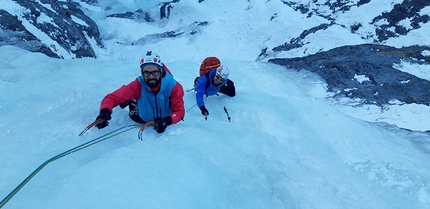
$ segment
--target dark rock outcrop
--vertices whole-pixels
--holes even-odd
[[[11,34],[16,35],[7,40],[0,40],[0,45],[15,45],[31,51],[44,53],[51,57],[61,57],[58,47],[65,49],[69,53],[74,54],[76,58],[87,57],[96,57],[90,38],[96,44],[101,47],[102,43],[96,23],[81,10],[79,4],[71,1],[66,1],[46,0],[42,1],[30,0],[12,0],[26,9],[19,18],[3,10],[1,14],[0,22],[0,26],[5,34]],[[26,21],[33,26],[44,33],[51,41],[42,40],[30,29],[25,27],[22,21]],[[56,43],[52,45],[52,41]]]
[[[381,21],[385,24],[380,24],[375,30],[379,42],[386,40],[390,38],[408,34],[411,31],[420,28],[422,24],[428,23],[430,18],[429,15],[425,14],[421,15],[420,12],[423,8],[430,5],[430,1],[426,0],[411,0],[407,1],[404,1],[400,4],[396,4],[392,10],[388,12],[385,12],[378,16],[374,18],[371,24],[376,25],[377,21]],[[404,21],[408,19],[410,23],[408,28],[402,25],[400,21]]]
[[[57,54],[44,44],[35,36],[31,33],[23,26],[21,21],[17,17],[12,15],[6,11],[0,9],[0,28],[2,31],[0,34],[0,46],[7,45],[13,45],[32,52],[40,52],[45,54],[49,56],[49,57],[60,58]]]
[[[321,76],[326,82],[328,86],[328,91],[333,92],[336,97],[348,97],[354,99],[358,98],[362,100],[364,104],[375,104],[382,106],[393,100],[397,100],[408,104],[411,103],[430,105],[430,81],[423,79],[411,74],[397,70],[393,66],[393,64],[400,64],[402,60],[421,64],[430,62],[430,57],[422,55],[424,50],[429,51],[430,47],[424,46],[415,46],[398,48],[380,45],[364,44],[353,46],[344,46],[305,57],[298,58],[270,59],[269,62],[281,65],[291,69],[311,71]],[[368,80],[361,82],[355,76],[365,76]]]
[[[307,36],[317,32],[323,31],[335,25],[350,30],[351,33],[359,35],[368,43],[380,43],[389,39],[406,35],[412,31],[420,28],[423,24],[427,24],[430,20],[430,16],[426,14],[422,14],[419,12],[427,6],[430,6],[430,1],[426,0],[413,0],[403,1],[402,3],[393,5],[392,10],[385,12],[374,17],[371,23],[361,22],[362,20],[357,19],[355,23],[351,25],[344,25],[336,20],[336,16],[342,13],[346,13],[354,7],[359,7],[366,4],[370,4],[371,0],[355,0],[335,1],[335,2],[327,0],[326,2],[316,1],[304,3],[295,1],[281,1],[286,5],[299,12],[306,15],[309,18],[313,16],[317,16],[326,19],[326,23],[321,23],[320,25],[304,30],[298,37],[294,37],[290,40],[283,43],[278,46],[272,48],[273,52],[287,51],[305,46],[307,43],[305,39]],[[375,31],[371,32],[360,33],[360,28],[369,24],[375,28]],[[258,59],[269,57],[268,52],[260,54]]]

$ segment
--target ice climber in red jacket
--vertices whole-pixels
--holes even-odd
[[[105,96],[100,105],[100,112],[96,119],[103,119],[95,126],[99,129],[106,127],[109,123],[113,108],[118,105],[122,108],[129,106],[130,111],[129,115],[132,120],[138,123],[142,123],[154,121],[154,129],[159,133],[163,133],[167,126],[178,123],[184,116],[185,112],[183,96],[184,96],[184,90],[180,83],[174,79],[170,71],[161,61],[159,56],[155,53],[148,51],[145,57],[142,58],[140,62],[141,75],[133,81],[128,84],[123,86],[111,93]]]

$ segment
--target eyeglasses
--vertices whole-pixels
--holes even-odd
[[[218,80],[222,82],[224,80],[219,74],[215,74],[217,75],[215,76]]]
[[[142,74],[146,77],[148,77],[152,74],[154,77],[160,75],[160,71],[158,70],[154,70],[156,71],[143,71]]]

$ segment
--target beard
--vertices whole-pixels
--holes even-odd
[[[145,84],[146,83],[148,87],[153,88],[159,85],[161,80],[162,79],[151,78],[149,78],[145,80]]]

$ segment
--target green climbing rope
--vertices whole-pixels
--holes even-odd
[[[117,129],[113,131],[87,142],[71,149],[55,156],[49,159],[43,163],[36,169],[25,179],[12,191],[0,202],[0,209],[28,182],[41,170],[47,165],[52,162],[72,153],[76,152],[85,148],[93,145],[105,140],[113,137],[130,130],[136,128],[140,127],[142,125],[136,124],[132,124],[134,125],[128,125]]]

